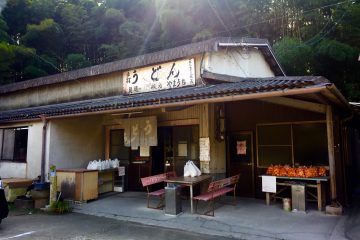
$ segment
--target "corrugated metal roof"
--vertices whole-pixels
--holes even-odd
[[[107,63],[93,66],[76,70],[38,78],[6,85],[0,86],[0,93],[5,93],[28,89],[29,88],[42,86],[60,83],[73,80],[105,74],[113,72],[136,68],[140,67],[187,57],[206,52],[217,51],[219,43],[245,43],[250,45],[252,44],[257,45],[262,44],[265,46],[258,49],[263,52],[266,60],[274,71],[276,76],[284,75],[280,67],[272,55],[270,50],[270,46],[267,40],[263,39],[247,38],[228,38],[220,37],[204,41],[185,45],[152,53],[142,55],[117,61]]]
[[[304,77],[284,77],[262,78],[252,78],[248,79],[238,78],[234,82],[230,82],[211,85],[206,85],[167,90],[155,92],[132,95],[122,95],[110,97],[88,100],[34,107],[0,112],[0,122],[4,122],[20,120],[29,120],[39,118],[40,114],[50,117],[83,113],[92,113],[112,110],[131,109],[148,106],[156,106],[162,104],[178,103],[186,101],[213,99],[231,96],[271,92],[293,89],[299,89],[312,88],[332,84],[323,77],[306,76]],[[233,77],[223,75],[218,77],[226,78],[227,77],[234,79]]]

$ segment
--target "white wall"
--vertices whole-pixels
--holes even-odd
[[[53,164],[58,168],[86,168],[89,161],[97,159],[103,158],[104,154],[103,129],[103,116],[89,116],[87,117],[80,117],[69,119],[61,119],[51,120],[48,131],[49,131],[49,140],[47,152],[47,166]]]
[[[232,48],[228,49],[222,49],[216,52],[207,53],[204,59],[204,70],[215,73],[235,76],[242,77],[273,77],[275,76],[269,65],[266,61],[262,54],[258,49],[254,48],[250,48],[246,51],[242,49],[238,48]]]
[[[28,178],[33,179],[37,177],[37,176],[41,174],[41,154],[42,132],[42,122],[36,122],[32,123],[23,123],[19,125],[9,126],[5,127],[28,126],[28,135],[27,158],[27,163],[22,163],[4,162],[0,161],[0,176],[3,178]]]

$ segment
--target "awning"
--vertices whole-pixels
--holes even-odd
[[[332,85],[329,81],[322,77],[312,76],[306,76],[302,77],[283,77],[261,78],[237,78],[231,77],[231,81],[225,81],[224,76],[221,83],[210,85],[206,84],[198,86],[167,90],[155,92],[132,95],[121,95],[109,97],[55,104],[4,111],[0,112],[0,122],[6,122],[32,120],[39,119],[43,114],[48,118],[55,118],[75,115],[96,114],[111,112],[117,112],[142,109],[172,106],[178,106],[203,103],[208,102],[222,102],[261,98],[277,96],[286,96],[318,92]]]

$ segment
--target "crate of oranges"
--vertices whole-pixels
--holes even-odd
[[[320,177],[327,176],[327,171],[325,167],[305,166],[295,167],[291,167],[288,165],[271,165],[267,168],[266,175],[279,176],[294,177],[307,178]]]

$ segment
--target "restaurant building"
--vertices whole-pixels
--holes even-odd
[[[351,126],[351,108],[336,86],[322,76],[286,76],[267,41],[262,39],[240,38],[215,38],[209,40],[77,70],[6,85],[0,87],[0,176],[4,178],[10,177],[35,178],[40,175],[45,177],[51,164],[63,169],[86,168],[90,160],[119,158],[121,164],[126,166],[126,190],[143,190],[139,178],[172,170],[182,175],[186,160],[193,160],[203,171],[219,178],[241,173],[238,189],[239,196],[262,197],[260,176],[270,164],[287,164],[293,166],[326,166],[330,179],[326,189],[328,201],[335,200],[346,205],[348,192],[347,180],[353,161],[351,154],[351,144],[358,136]]]

